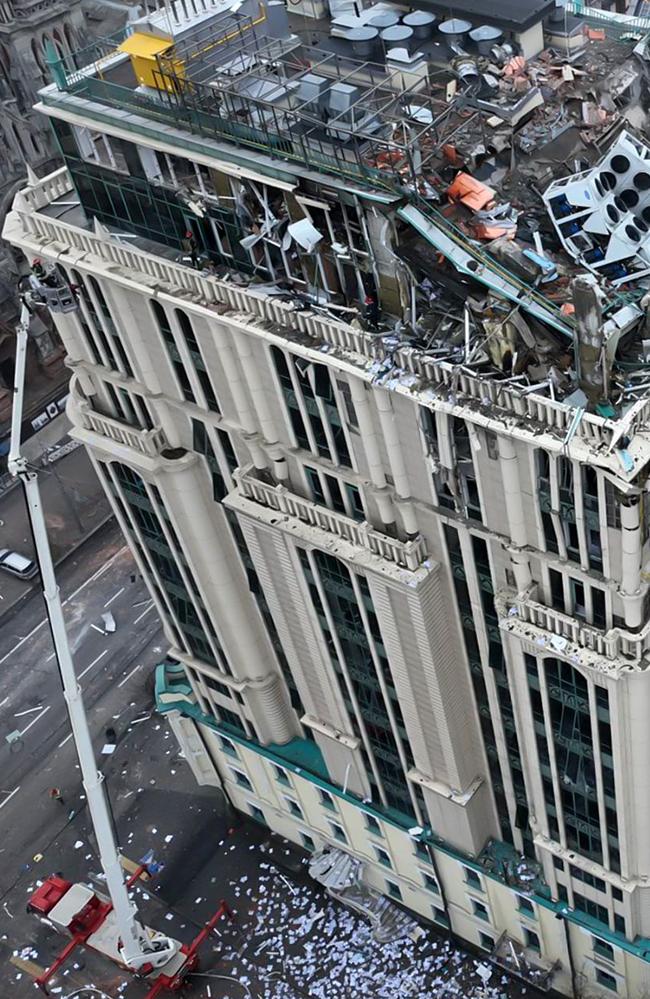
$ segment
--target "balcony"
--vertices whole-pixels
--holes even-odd
[[[638,663],[650,650],[650,621],[636,634],[620,628],[614,628],[604,631],[561,612],[530,599],[502,592],[495,597],[495,605],[503,624],[509,630],[519,630],[515,622],[532,625],[582,649],[590,650],[597,655],[612,660],[621,660]],[[551,647],[561,655],[563,651],[560,643]]]
[[[427,557],[424,541],[419,537],[414,540],[404,542],[378,532],[365,522],[359,523],[346,516],[316,504],[291,492],[284,485],[270,485],[254,477],[249,468],[233,473],[238,487],[244,497],[254,502],[341,538],[358,547],[366,549],[374,555],[392,562],[405,569],[416,571]]]
[[[164,433],[159,427],[151,430],[144,430],[130,426],[112,417],[106,416],[91,409],[88,403],[82,401],[75,403],[79,421],[85,430],[89,430],[118,444],[134,449],[142,454],[152,458],[159,457],[162,450],[168,446]]]

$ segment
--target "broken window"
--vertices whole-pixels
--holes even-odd
[[[432,477],[438,505],[443,508],[455,511],[456,507],[455,499],[447,473],[446,468],[434,473]]]
[[[440,452],[436,418],[435,412],[423,406],[419,408],[420,426],[425,440],[427,455],[437,462],[439,460]]]
[[[344,404],[349,426],[358,430],[358,425],[357,416],[352,397],[350,386],[347,381],[337,380],[337,385]]]
[[[484,431],[485,439],[488,456],[491,460],[497,460],[499,456],[498,438],[496,434],[491,431]]]
[[[573,616],[586,622],[587,616],[585,597],[585,589],[582,583],[573,579],[569,580],[572,604]]]
[[[457,461],[457,469],[462,499],[465,515],[471,519],[482,521],[482,511],[472,451],[472,440],[467,422],[461,418],[453,417],[450,426],[455,454]]]
[[[582,465],[582,475],[583,507],[589,567],[594,570],[601,571],[603,566],[602,559],[602,548],[600,530],[600,512],[598,490],[598,475],[595,469],[589,465]]]
[[[540,513],[546,548],[548,552],[559,554],[559,546],[552,514],[552,506],[550,476],[550,461],[549,454],[541,449],[537,449],[535,453],[537,472],[537,491]]]

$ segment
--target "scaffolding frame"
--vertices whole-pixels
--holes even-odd
[[[318,171],[324,170],[381,188],[417,187],[440,147],[439,125],[458,110],[458,105],[446,105],[416,82],[406,87],[401,73],[388,71],[382,64],[303,45],[297,37],[261,40],[253,28],[254,18],[225,11],[156,58],[156,93],[139,91],[134,80],[123,83],[126,58],[117,50],[126,33],[98,40],[86,49],[57,61],[63,89],[120,109],[133,111],[169,124],[181,124],[193,132],[258,150],[275,159],[294,161]],[[359,89],[347,109],[320,118],[311,102],[296,97],[302,79],[310,73],[330,81],[322,96],[325,105],[334,86],[342,83]],[[246,88],[276,88],[275,98],[247,93]],[[238,44],[220,47],[222,40],[232,41],[235,32]],[[91,61],[80,69],[81,60],[90,57]]]

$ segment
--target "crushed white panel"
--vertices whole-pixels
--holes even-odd
[[[566,251],[578,264],[618,285],[650,274],[650,147],[623,131],[619,138],[596,167],[553,182],[544,193],[544,201],[559,238]]]
[[[325,848],[312,856],[309,866],[309,875],[325,887],[330,889],[339,890],[357,883],[360,877],[362,864],[358,859],[341,850]]]
[[[324,886],[330,895],[351,909],[361,914],[371,922],[373,939],[383,942],[405,938],[416,940],[425,933],[419,923],[383,895],[362,881],[363,863],[355,857],[335,847],[327,846],[310,857],[309,873],[317,881]]]

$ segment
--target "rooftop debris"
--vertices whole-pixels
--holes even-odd
[[[470,31],[463,21],[457,33],[435,35],[431,21],[398,24],[416,33],[417,45],[379,52],[378,39],[403,12],[387,2],[356,12],[337,4],[330,21],[313,22],[279,5],[240,0],[196,19],[180,18],[176,26],[147,19],[166,40],[155,44],[137,31],[116,51],[114,40],[60,64],[61,88],[106,105],[116,101],[113,83],[137,91],[136,113],[157,119],[169,113],[175,127],[193,130],[198,116],[216,141],[234,143],[302,175],[294,192],[240,175],[225,198],[208,169],[176,166],[172,180],[195,223],[178,258],[189,266],[341,320],[400,346],[410,346],[473,375],[573,406],[584,394],[589,412],[623,414],[650,389],[650,336],[646,315],[650,292],[650,176],[645,98],[650,67],[646,42],[612,39],[609,30],[591,30],[576,16],[545,21],[541,51],[525,51],[514,33]],[[586,355],[576,278],[588,270],[594,275],[600,329]],[[224,243],[226,201],[242,234],[226,259],[195,236],[212,221]],[[112,239],[135,238],[96,216]],[[76,67],[95,60],[97,75],[81,75]],[[334,190],[314,179],[320,174],[335,174]]]

